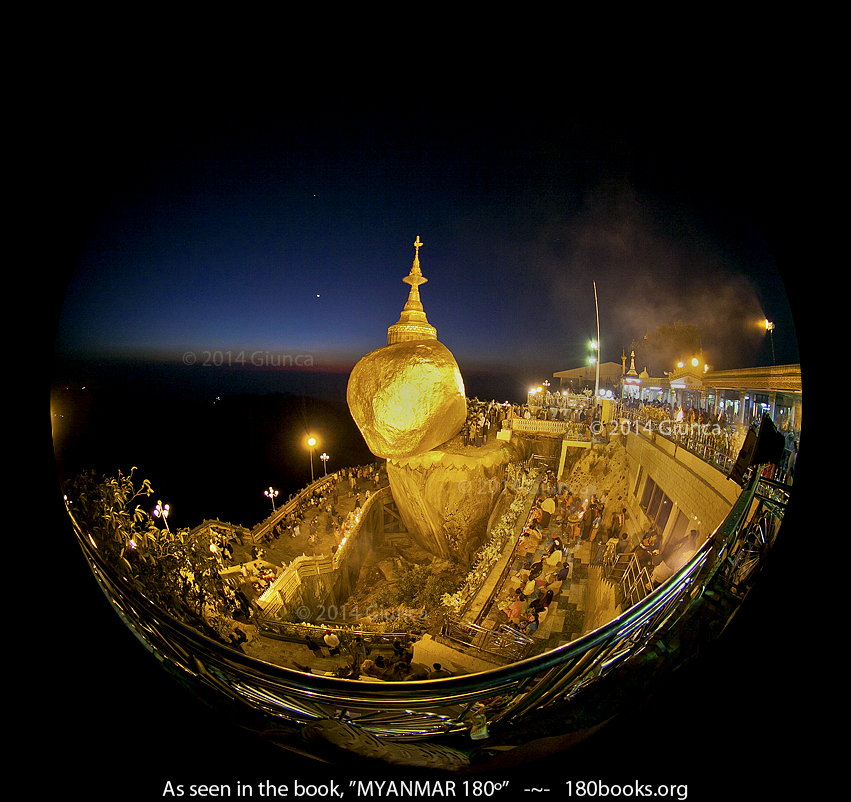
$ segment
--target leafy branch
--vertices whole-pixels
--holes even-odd
[[[134,485],[133,476],[135,467],[127,474],[119,472],[117,477],[97,477],[93,471],[83,472],[65,487],[69,511],[105,562],[113,566],[126,581],[141,593],[179,619],[210,634],[220,634],[227,627],[223,624],[210,631],[209,622],[220,621],[222,612],[229,606],[218,570],[218,564],[210,548],[209,529],[191,535],[188,529],[161,529],[155,520],[138,502],[154,493],[147,478],[138,489]]]

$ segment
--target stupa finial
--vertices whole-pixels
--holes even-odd
[[[415,256],[411,270],[408,276],[402,280],[411,285],[409,296],[404,308],[405,311],[424,312],[420,299],[418,286],[429,281],[422,274],[420,267],[418,256],[418,250],[423,244],[418,235],[414,243],[415,251]]]
[[[405,340],[436,339],[436,331],[427,321],[421,301],[418,287],[428,281],[422,274],[419,262],[418,253],[419,249],[423,244],[418,235],[414,243],[415,251],[415,257],[409,275],[402,280],[412,286],[398,323],[388,329],[388,344]]]

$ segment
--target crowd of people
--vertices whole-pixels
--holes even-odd
[[[434,663],[430,668],[422,664],[413,662],[413,644],[406,638],[404,642],[398,638],[393,638],[392,651],[388,654],[386,649],[379,650],[369,645],[360,634],[341,638],[336,632],[327,628],[321,640],[311,635],[305,635],[304,642],[314,659],[325,658],[346,657],[339,667],[340,676],[351,679],[368,678],[386,681],[413,681],[439,678],[452,676],[451,672],[438,663]]]
[[[602,541],[601,530],[605,499],[593,495],[587,498],[572,492],[567,483],[558,483],[551,471],[539,483],[537,495],[515,549],[511,569],[514,576],[509,585],[515,589],[502,599],[499,609],[504,613],[509,623],[523,633],[530,636],[536,632],[570,572],[569,556],[584,540],[589,542]],[[613,517],[610,534],[625,525],[625,515],[621,514]]]
[[[599,408],[595,409],[588,398],[584,395],[565,397],[558,394],[547,394],[552,402],[552,406],[547,403],[542,406],[536,403],[512,404],[508,402],[481,401],[477,398],[467,399],[467,416],[461,431],[464,445],[480,447],[486,444],[492,436],[502,428],[503,421],[515,418],[542,420],[558,420],[579,425],[589,426],[599,414]],[[543,403],[545,399],[539,396],[530,397]]]
[[[589,424],[595,419],[595,412],[600,408],[594,406],[592,398],[586,394],[567,394],[546,392],[542,393],[529,394],[527,403],[517,408],[516,416],[528,419],[551,420]]]
[[[723,408],[711,411],[690,405],[683,405],[673,404],[659,400],[650,401],[633,398],[626,398],[619,405],[620,416],[627,417],[640,413],[649,418],[658,421],[664,420],[677,421],[689,424],[695,423],[713,428],[725,429],[731,427],[732,423],[727,416]]]
[[[507,403],[499,403],[495,401],[484,402],[477,398],[471,399],[467,397],[467,416],[461,430],[461,434],[465,446],[471,446],[482,447],[502,426],[502,422],[510,415],[511,405]]]
[[[353,523],[353,511],[360,509],[365,501],[381,486],[381,467],[375,464],[368,464],[342,470],[328,476],[325,482],[299,501],[295,508],[265,534],[263,541],[270,544],[280,537],[299,538],[306,535],[308,545],[314,546],[319,543],[323,530],[326,535],[332,535],[338,548]],[[354,510],[344,515],[340,507],[340,499],[345,495],[354,499]],[[373,486],[373,490],[367,489],[362,493],[358,486],[365,482]],[[293,501],[294,495],[287,500],[287,505]],[[323,526],[321,513],[325,513]]]
[[[217,604],[235,620],[247,624],[260,609],[259,599],[279,575],[286,562],[279,563],[282,551],[278,539],[306,537],[306,545],[318,546],[323,534],[333,536],[334,540],[329,543],[326,536],[322,549],[329,546],[332,554],[336,551],[354,522],[356,510],[361,506],[361,493],[366,498],[381,484],[380,466],[369,464],[342,470],[327,477],[325,481],[300,498],[294,508],[272,528],[258,523],[253,532],[238,526],[214,523],[209,526],[209,549],[225,579]],[[261,539],[255,535],[261,528],[267,530]],[[292,547],[283,546],[284,555],[292,553]],[[285,503],[290,504],[298,497],[295,493]],[[339,502],[345,495],[348,501],[343,505]],[[229,570],[238,567],[238,571]]]

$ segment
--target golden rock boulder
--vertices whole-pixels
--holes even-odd
[[[458,366],[451,352],[436,339],[393,343],[367,354],[355,366],[350,376],[347,389],[347,400],[350,411],[372,453],[385,459],[410,457],[427,451],[445,442],[458,433],[466,418],[466,405],[464,385]]]
[[[487,540],[488,521],[505,486],[506,468],[511,461],[523,458],[525,452],[517,440],[507,442],[492,438],[484,447],[463,446],[459,437],[425,453],[406,458],[387,459],[387,472],[392,492],[402,521],[416,543],[425,550],[440,557],[460,560],[468,564],[475,551]]]

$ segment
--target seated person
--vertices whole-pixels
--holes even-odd
[[[383,655],[379,655],[374,661],[370,659],[365,660],[361,666],[361,673],[363,673],[373,677],[384,679],[389,667],[384,659]]]
[[[530,604],[528,609],[530,614],[538,615],[545,609],[545,605],[542,598],[538,598]]]
[[[405,676],[404,681],[418,681],[428,679],[429,672],[426,666],[418,663],[411,663],[409,667],[409,673]]]
[[[509,607],[507,607],[504,611],[507,616],[512,623],[515,624],[519,623],[520,618],[522,614],[524,606],[525,598],[522,594],[519,594]]]
[[[383,678],[390,681],[404,681],[410,672],[408,663],[401,659],[399,659],[392,664],[386,672]]]
[[[440,663],[434,663],[433,668],[428,675],[428,679],[437,679],[452,676],[450,672],[442,667]]]
[[[527,635],[531,636],[537,631],[539,624],[539,618],[537,613],[534,613],[529,616],[523,628],[523,632]]]
[[[530,511],[527,521],[527,526],[533,529],[537,529],[539,526],[543,512],[536,502]]]

